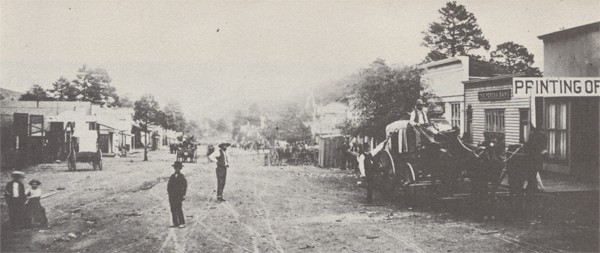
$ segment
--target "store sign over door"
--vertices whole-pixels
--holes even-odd
[[[514,97],[529,97],[533,96],[538,97],[587,97],[600,96],[600,78],[596,77],[584,78],[554,77],[544,77],[540,78],[513,78],[513,86],[512,93]]]
[[[478,93],[478,97],[479,101],[491,101],[506,100],[510,100],[512,92],[511,89],[506,89],[504,90],[486,91]]]

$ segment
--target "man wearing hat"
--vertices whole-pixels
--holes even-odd
[[[217,177],[217,201],[219,202],[226,201],[223,197],[223,190],[225,185],[227,172],[227,168],[229,167],[229,157],[226,151],[230,144],[228,143],[222,143],[218,145],[219,149],[213,152],[209,157],[212,161],[217,163],[216,173]]]
[[[176,171],[171,176],[168,182],[167,189],[169,197],[170,208],[172,215],[172,220],[173,224],[172,227],[184,228],[185,224],[184,215],[182,209],[182,203],[185,198],[186,193],[187,189],[187,182],[183,174],[180,173],[183,166],[182,162],[177,161],[172,165]]]
[[[425,104],[422,99],[417,99],[415,109],[411,112],[410,117],[410,124],[414,126],[418,126],[429,123],[429,118],[428,120],[427,113],[423,110]]]
[[[25,226],[26,217],[25,214],[25,203],[27,199],[25,193],[25,188],[22,182],[21,182],[25,175],[22,171],[15,171],[11,173],[12,180],[6,184],[4,195],[8,206],[9,212],[9,219],[10,223],[13,228],[21,228]]]
[[[424,106],[425,104],[422,99],[417,99],[416,104],[414,110],[410,113],[410,117],[409,124],[413,130],[408,134],[407,138],[409,141],[409,149],[412,151],[413,148],[419,148],[422,144],[423,130],[421,126],[429,124],[429,120],[427,114],[424,110]]]

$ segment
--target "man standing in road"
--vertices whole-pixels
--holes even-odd
[[[210,160],[217,163],[216,173],[217,177],[217,201],[219,202],[226,201],[223,197],[223,190],[225,185],[227,172],[227,168],[229,167],[229,161],[228,163],[229,157],[227,152],[227,148],[231,145],[228,143],[222,143],[218,145],[219,149],[214,152],[209,156]]]
[[[173,227],[185,228],[185,222],[184,215],[182,209],[182,203],[185,198],[187,187],[187,182],[183,174],[180,173],[183,166],[182,162],[177,161],[172,165],[176,171],[171,176],[168,182],[167,189],[169,197],[169,201],[172,215]]]
[[[5,188],[4,195],[6,201],[8,206],[8,211],[9,221],[11,225],[14,229],[18,229],[22,228],[26,225],[25,206],[26,199],[25,191],[25,187],[21,181],[25,177],[25,173],[18,171],[14,171],[11,175],[13,180],[7,183]]]

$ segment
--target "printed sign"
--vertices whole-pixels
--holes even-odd
[[[504,89],[506,90],[501,90],[489,91],[479,92],[478,95],[479,101],[489,101],[506,100],[510,100],[512,92],[511,89]]]
[[[529,97],[533,96],[540,97],[573,97],[596,96],[600,96],[600,78],[596,77],[582,78],[558,77],[544,77],[540,78],[513,78],[513,97]]]

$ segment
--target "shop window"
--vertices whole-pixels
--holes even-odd
[[[528,141],[529,139],[530,128],[529,115],[529,108],[522,108],[520,109],[519,110],[519,119],[520,117],[519,124],[519,136],[520,140],[519,141],[520,143],[524,143]]]
[[[505,137],[505,116],[504,109],[485,109],[485,122],[484,137],[485,141],[495,141],[499,145],[503,146]]]
[[[568,106],[566,102],[556,101],[558,102],[549,101],[546,105],[545,116],[546,120],[545,124],[548,135],[548,152],[549,158],[557,160],[567,160],[567,147],[568,141],[567,132],[568,110]]]
[[[504,133],[505,125],[504,109],[486,109],[485,112],[485,127],[484,131],[486,132],[497,133]]]
[[[450,104],[451,110],[451,123],[452,127],[456,127],[460,128],[461,126],[460,122],[461,122],[460,114],[461,112],[460,103],[452,103]]]

